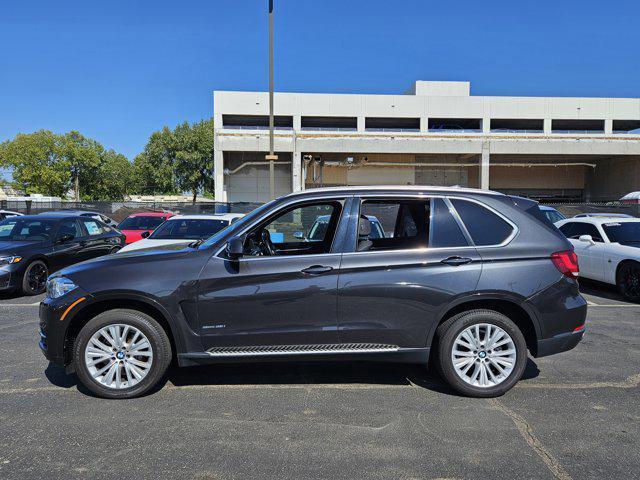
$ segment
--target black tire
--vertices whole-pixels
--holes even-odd
[[[621,295],[627,300],[636,303],[640,303],[640,265],[638,262],[630,261],[624,261],[617,270],[616,281],[617,287]]]
[[[24,295],[32,296],[43,293],[46,289],[46,285],[48,274],[49,274],[47,265],[42,260],[35,260],[26,266],[23,276],[21,290]]]
[[[447,383],[456,391],[466,396],[472,397],[485,398],[501,396],[513,387],[521,378],[527,364],[527,347],[523,334],[513,321],[504,315],[495,311],[482,309],[463,312],[452,317],[441,324],[436,331],[436,348],[435,363],[440,374]],[[507,378],[497,385],[486,387],[475,386],[465,382],[456,372],[451,358],[455,339],[464,330],[473,325],[483,323],[500,327],[510,336],[515,346],[516,354],[515,366]]]
[[[82,328],[75,341],[73,353],[73,359],[77,374],[82,384],[99,397],[113,399],[126,399],[138,397],[146,393],[161,381],[172,359],[172,353],[171,344],[166,332],[160,324],[147,314],[135,310],[123,309],[114,309],[102,313],[93,318]],[[150,342],[153,353],[153,358],[151,366],[146,376],[138,383],[129,388],[116,389],[105,386],[93,379],[84,360],[85,349],[93,334],[102,328],[114,324],[122,324],[134,327],[144,334]]]

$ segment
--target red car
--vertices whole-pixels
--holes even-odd
[[[125,244],[129,244],[145,238],[167,219],[175,215],[174,214],[165,212],[144,212],[130,215],[116,227],[126,236]]]

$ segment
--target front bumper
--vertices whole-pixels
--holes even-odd
[[[40,303],[39,312],[39,347],[46,358],[50,361],[56,364],[64,367],[67,360],[66,349],[73,347],[66,344],[67,330],[74,316],[84,305],[84,301],[77,303],[79,299],[84,298],[89,299],[89,295],[78,288],[68,294],[56,299],[46,298]]]

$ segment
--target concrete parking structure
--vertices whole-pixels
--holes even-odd
[[[454,185],[487,188],[543,199],[583,201],[610,201],[636,189],[640,172],[640,99],[610,98],[510,97],[470,95],[470,82],[441,82],[418,81],[403,95],[275,93],[275,149],[280,157],[273,164],[275,196],[314,186],[331,186],[379,184]],[[268,94],[264,92],[215,91],[214,96],[216,201],[267,201],[270,195],[270,165],[265,156],[269,149],[268,126]]]

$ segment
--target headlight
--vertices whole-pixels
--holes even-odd
[[[48,297],[54,299],[62,296],[68,293],[77,288],[77,286],[69,279],[65,277],[53,277],[48,280],[46,289]]]
[[[0,267],[20,262],[23,258],[19,256],[3,256],[5,257],[0,257]]]

